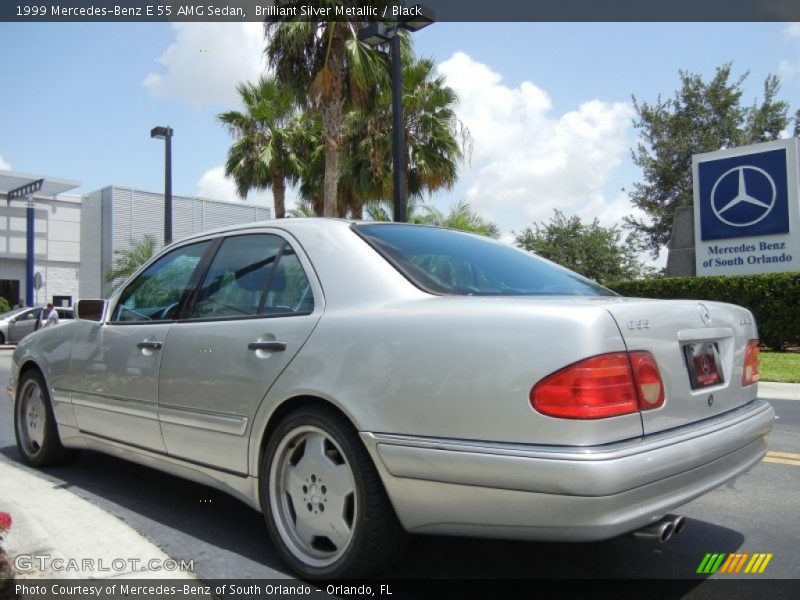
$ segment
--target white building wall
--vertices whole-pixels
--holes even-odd
[[[35,295],[36,303],[43,304],[52,301],[53,296],[71,296],[74,302],[78,295],[79,287],[78,274],[80,263],[80,228],[81,212],[80,197],[61,194],[54,199],[34,197],[34,273],[39,272],[42,277],[43,286]],[[26,286],[26,275],[25,270],[27,223],[26,213],[27,201],[23,199],[13,200],[9,205],[4,194],[0,196],[0,279],[19,280],[20,295],[24,298]]]
[[[107,295],[112,287],[104,281],[104,275],[113,265],[117,253],[127,249],[147,235],[153,235],[159,248],[163,243],[163,194],[112,186],[82,196],[59,195],[55,198],[35,197],[34,273],[40,272],[44,284],[35,295],[36,304],[51,302],[55,296],[69,296],[73,302],[79,298],[98,298]],[[262,205],[177,196],[173,200],[173,238],[178,240],[197,233],[226,225],[271,219],[271,208]],[[26,286],[25,262],[26,256],[26,200],[14,200],[8,205],[4,194],[0,194],[0,279],[18,280],[20,295],[24,297]]]
[[[102,253],[102,191],[97,191],[84,196],[81,207],[80,240],[80,263],[79,286],[80,296],[84,298],[98,298],[102,297],[101,281],[103,272],[101,259]]]

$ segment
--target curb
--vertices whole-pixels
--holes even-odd
[[[758,384],[758,398],[785,400],[800,400],[800,384],[784,383],[761,381]]]
[[[14,522],[6,537],[4,546],[17,580],[34,579],[98,579],[121,578],[175,579],[196,580],[193,573],[164,567],[172,564],[169,556],[121,520],[64,488],[62,484],[41,478],[4,459],[0,459],[0,511],[10,513]]]

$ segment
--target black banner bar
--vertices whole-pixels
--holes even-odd
[[[44,580],[31,579],[0,582],[0,600],[82,600],[89,598],[108,600],[260,600],[268,598],[279,600],[329,600],[335,598],[358,600],[462,599],[479,598],[483,599],[526,600],[539,597],[609,599],[644,598],[648,600],[677,599],[796,600],[800,595],[800,581],[767,579],[752,575],[744,575],[730,579],[650,580],[542,580],[420,580],[376,579],[333,581],[261,580],[116,579],[80,579]]]
[[[315,21],[379,20],[386,21],[400,20],[407,15],[397,6],[412,7],[418,2],[382,2],[373,0],[55,0],[3,0],[0,4],[0,21],[13,22],[163,22],[186,21],[233,22],[293,19]],[[786,22],[800,20],[800,1],[796,0],[493,0],[426,0],[421,4],[434,11],[436,21],[445,22]]]

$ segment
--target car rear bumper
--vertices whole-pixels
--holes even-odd
[[[756,399],[745,406],[725,414],[673,430],[623,442],[591,447],[565,447],[491,443],[370,433],[361,434],[381,474],[399,518],[408,530],[416,532],[549,540],[599,540],[631,531],[653,522],[680,505],[730,480],[759,462],[766,452],[766,437],[771,428],[775,413],[768,403]]]

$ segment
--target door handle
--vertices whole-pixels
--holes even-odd
[[[162,342],[158,341],[143,341],[138,343],[137,342],[137,347],[141,349],[155,349],[157,350],[162,348]]]
[[[252,342],[248,344],[248,349],[254,351],[259,350],[280,351],[284,351],[287,345],[286,342],[280,341],[260,341],[258,342]]]

